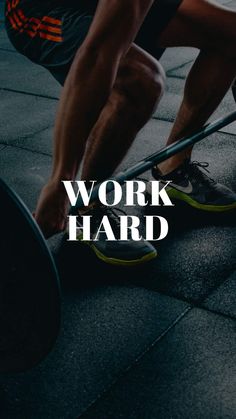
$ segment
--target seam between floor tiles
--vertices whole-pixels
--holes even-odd
[[[203,299],[199,299],[198,301],[194,301],[194,300],[178,296],[178,295],[168,293],[160,290],[151,289],[149,290],[153,292],[169,298],[172,298],[178,301],[189,305],[192,309],[197,308],[195,309],[200,309],[230,320],[236,320],[236,316],[231,316],[230,314],[226,314],[220,311],[219,311],[205,307],[202,305],[212,293],[227,282],[227,281],[231,276],[234,271],[232,271],[232,273],[224,280],[215,287],[214,287],[213,291],[208,293]]]
[[[7,92],[21,94],[36,97],[57,101],[59,101],[59,98],[55,96],[46,95],[40,94],[29,92],[19,90],[15,89],[0,87],[0,91],[5,91]]]
[[[52,158],[52,154],[51,154],[44,152],[33,150],[29,148],[15,145],[2,143],[0,141],[0,144],[5,145],[4,149],[9,147],[21,150],[27,151],[32,153],[35,154],[41,155]]]
[[[175,119],[174,118],[162,117],[154,116],[151,118],[157,121],[172,123],[173,123]]]
[[[79,418],[83,419],[82,418],[82,416],[86,413],[103,397],[111,390],[114,385],[134,368],[137,364],[137,363],[141,361],[143,357],[147,355],[170,331],[190,312],[193,308],[192,306],[188,306],[170,325],[163,333],[159,336],[141,353],[136,358],[128,367],[121,371],[121,372],[102,392],[98,394],[94,400],[86,407],[80,415]]]
[[[40,129],[39,130],[32,133],[31,134],[23,135],[19,137],[18,138],[19,141],[24,140],[31,138],[33,141],[36,136],[51,128],[53,128],[54,125],[50,123],[46,126]],[[15,145],[7,142],[9,141],[7,139],[5,143],[4,139],[3,141],[0,141],[0,144],[5,144],[6,146]]]
[[[164,338],[165,338],[168,333],[191,311],[195,308],[212,313],[214,315],[220,316],[227,319],[231,320],[236,321],[236,318],[231,316],[225,315],[216,311],[207,309],[208,308],[193,306],[189,306],[163,333],[141,354],[124,370],[120,374],[119,376],[110,383],[106,389],[99,394],[97,396],[89,405],[87,408],[86,407],[77,419],[82,419],[84,415],[88,413],[93,407],[98,402],[114,387],[118,382],[120,380],[134,368],[142,359],[145,356]]]
[[[172,74],[168,74],[167,77],[169,78],[182,80],[186,80],[186,76],[180,76]]]
[[[193,309],[195,308],[203,310],[222,317],[232,320],[236,321],[236,317],[216,310],[210,309],[201,305],[202,304],[204,303],[205,299],[207,299],[210,294],[211,296],[211,292],[206,298],[205,296],[203,300],[195,301],[191,299],[186,298],[178,296],[174,294],[170,294],[164,291],[149,289],[153,292],[169,298],[172,298],[179,302],[184,303],[188,305]],[[228,278],[227,276],[227,279],[220,284],[219,284],[218,288],[226,282],[227,282]]]
[[[195,301],[185,298],[181,298],[175,295],[168,294],[158,290],[156,292],[154,289],[154,292],[167,297],[172,298],[180,302],[188,304],[192,309],[197,308],[195,309],[200,309],[207,312],[217,315],[226,319],[232,320],[236,321],[236,316],[231,316],[230,314],[226,314],[220,311],[217,311],[217,309],[211,309],[202,305],[207,299],[211,294],[210,292],[206,298],[205,296],[203,300]],[[228,278],[220,284],[215,289],[215,290],[225,283],[230,278],[226,277]]]
[[[228,281],[234,272],[236,272],[234,269],[220,284],[214,286],[212,289],[202,300],[197,303],[196,307],[212,313],[215,314],[216,314],[225,318],[230,319],[235,321],[236,320],[236,316],[224,313],[216,309],[212,309],[202,305],[207,302],[207,299],[216,291]]]
[[[233,274],[234,274],[235,270],[234,268],[233,270],[229,272],[223,281],[218,283],[213,286],[205,296],[201,299],[200,298],[199,304],[203,304],[217,289],[225,284],[230,278]]]
[[[166,291],[159,289],[154,288],[150,286],[149,288],[146,287],[145,289],[168,297],[187,304],[192,306],[193,307],[205,309],[205,308],[201,306],[205,301],[207,299],[219,288],[225,284],[236,271],[235,267],[233,267],[232,271],[227,272],[225,277],[221,281],[219,280],[216,285],[215,283],[211,288],[211,289],[202,296],[195,300],[190,297],[188,297],[180,296],[180,294],[170,293]],[[231,316],[226,315],[220,312],[219,313],[216,311],[217,314],[225,316],[231,318]],[[212,310],[207,309],[205,310],[210,311],[214,312]]]
[[[215,315],[216,315],[225,319],[230,320],[235,322],[236,321],[236,317],[231,315],[220,312],[217,311],[217,310],[206,308],[208,307],[200,306],[197,305],[192,308],[195,308],[200,309],[207,312],[212,314]]]
[[[48,125],[40,129],[32,134],[28,134],[24,136],[19,137],[19,140],[24,139],[22,140],[31,138],[33,141],[35,137],[40,134],[49,129],[54,129],[54,123],[49,123]]]
[[[171,75],[172,72],[179,70],[183,68],[187,65],[194,62],[194,59],[192,59],[188,61],[181,64],[166,71],[167,78],[170,74]]]
[[[2,47],[1,46],[0,51],[13,53],[17,53],[17,51],[9,48],[10,49]]]
[[[226,314],[220,311],[219,311],[205,307],[202,305],[208,298],[210,296],[219,288],[226,283],[235,271],[234,269],[232,272],[228,274],[226,278],[220,283],[212,288],[212,290],[208,293],[202,298],[201,298],[197,301],[190,299],[182,297],[159,290],[151,289],[150,290],[158,294],[171,298],[173,298],[178,301],[184,303],[188,304],[193,309],[195,308],[203,310],[222,317],[231,320],[236,320],[236,316],[231,316],[230,314]]]
[[[4,150],[6,147],[7,149],[7,145],[3,145],[3,144],[0,143],[0,145],[2,145],[2,147],[0,147],[0,152]]]
[[[175,118],[162,117],[156,116],[152,116],[154,117],[150,118],[156,121],[166,122],[171,123],[173,124],[175,120]],[[222,134],[228,136],[235,137],[236,139],[236,134],[231,133],[229,132],[223,131],[223,129],[216,131],[215,134]]]

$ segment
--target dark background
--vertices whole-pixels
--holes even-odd
[[[157,245],[159,258],[140,269],[120,269],[103,265],[86,249],[77,244],[66,244],[61,236],[52,239],[49,243],[58,263],[63,289],[63,319],[61,333],[54,350],[42,364],[30,372],[18,375],[0,376],[0,417],[4,419],[74,419],[78,417],[94,419],[175,419],[179,418],[234,419],[236,415],[236,333],[236,284],[235,215],[209,216],[183,207],[158,211],[170,220],[170,233],[168,238]],[[44,69],[32,64],[13,49],[6,37],[3,21],[3,4],[0,0],[0,88],[1,92],[0,111],[0,174],[19,194],[31,210],[34,209],[38,193],[49,175],[52,151],[52,131],[60,87]],[[168,76],[167,89],[157,113],[141,133],[122,165],[124,167],[151,153],[164,144],[180,102],[186,75],[197,53],[193,49],[168,50],[161,60]],[[196,145],[194,159],[210,162],[211,176],[236,190],[235,156],[236,130],[235,125]],[[219,116],[236,108],[230,92],[214,116]],[[235,1],[221,0],[221,3],[235,7]]]

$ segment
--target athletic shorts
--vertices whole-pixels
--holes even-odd
[[[10,39],[15,48],[35,63],[39,64],[48,69],[57,80],[63,85],[76,53],[83,42],[87,34],[95,13],[98,1],[94,0],[6,0],[6,6],[5,11],[7,32]],[[150,10],[136,38],[135,43],[151,54],[158,60],[164,51],[156,47],[158,37],[162,32],[175,14],[182,0],[156,0]]]

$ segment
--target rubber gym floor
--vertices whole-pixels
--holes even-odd
[[[171,220],[170,233],[167,239],[157,245],[158,258],[144,267],[137,269],[121,269],[107,266],[97,260],[90,250],[78,244],[67,244],[60,235],[48,242],[58,264],[63,292],[61,333],[53,351],[38,367],[24,374],[0,376],[0,415],[2,419],[110,419],[201,419],[234,419],[236,415],[236,283],[235,214],[211,216],[182,207],[176,207],[167,217]],[[19,55],[9,43],[3,26],[3,4],[1,0],[0,29],[0,88],[1,92],[0,113],[0,168],[2,178],[17,191],[30,209],[34,209],[38,194],[49,174],[52,155],[52,129],[60,90],[59,86],[46,71]],[[167,73],[167,88],[157,113],[141,132],[121,166],[125,167],[164,145],[180,101],[186,75],[197,53],[194,49],[178,49],[166,51],[162,63]],[[235,150],[236,123],[195,146],[194,155],[195,160],[210,162],[211,176],[236,190]],[[213,117],[220,116],[236,108],[230,92]],[[221,0],[221,3],[235,7],[235,1]]]

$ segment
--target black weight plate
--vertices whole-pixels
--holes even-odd
[[[20,372],[31,368],[39,363],[51,350],[59,332],[60,322],[60,291],[57,271],[49,249],[35,221],[21,200],[4,182],[0,179],[0,372]]]
[[[235,102],[236,100],[236,81],[235,81],[232,87],[232,91]]]

